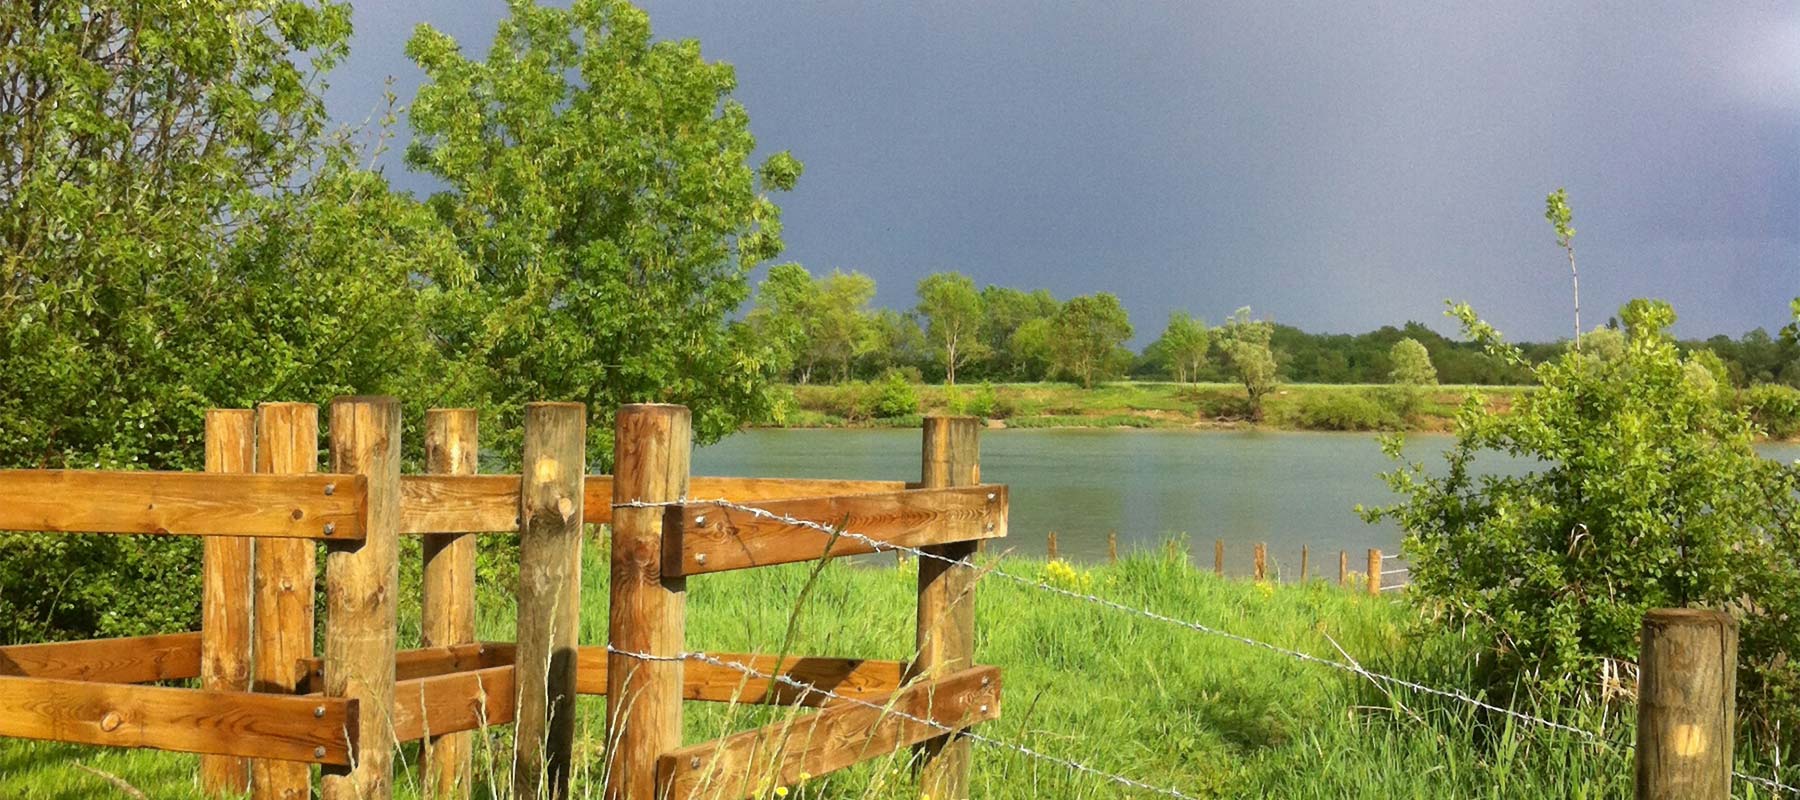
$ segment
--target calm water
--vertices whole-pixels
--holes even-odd
[[[1042,554],[1047,532],[1056,531],[1063,555],[1088,561],[1105,558],[1107,532],[1117,531],[1122,547],[1154,547],[1172,535],[1187,534],[1196,562],[1210,564],[1213,539],[1225,540],[1228,570],[1248,572],[1253,542],[1268,541],[1271,559],[1292,574],[1298,570],[1301,545],[1313,548],[1313,569],[1335,574],[1337,550],[1359,553],[1371,546],[1396,552],[1400,533],[1391,524],[1366,525],[1351,511],[1356,504],[1383,504],[1392,497],[1376,473],[1392,469],[1372,434],[1064,429],[983,431],[982,472],[984,481],[1010,484],[1012,503],[1008,547],[1020,553]],[[696,451],[693,465],[695,474],[776,477],[822,477],[918,480],[921,433],[914,430],[756,430]],[[1408,455],[1434,465],[1451,441],[1446,435],[1409,434]],[[1763,446],[1770,457],[1800,460],[1800,444]],[[1524,468],[1497,456],[1478,466],[1495,472]]]

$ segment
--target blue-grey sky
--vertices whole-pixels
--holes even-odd
[[[1449,332],[1442,300],[1467,299],[1513,339],[1565,337],[1571,327],[1568,271],[1542,213],[1545,193],[1566,185],[1575,210],[1584,324],[1599,324],[1629,297],[1660,296],[1675,303],[1684,337],[1781,325],[1800,286],[1800,7],[1790,3],[1507,2],[1503,3],[1273,2],[666,2],[646,3],[659,38],[699,38],[706,58],[733,63],[762,150],[791,149],[807,166],[799,189],[783,197],[789,258],[815,271],[861,270],[879,281],[878,304],[909,308],[917,280],[934,270],[957,269],[984,283],[1047,288],[1059,296],[1111,290],[1131,310],[1141,343],[1156,335],[1171,310],[1186,309],[1215,322],[1240,305],[1313,331],[1355,332],[1414,318]],[[506,7],[500,1],[437,2],[359,3],[350,59],[333,74],[327,102],[340,121],[361,122],[378,103],[383,77],[392,75],[405,103],[423,76],[401,52],[413,25],[428,21],[483,54]],[[393,158],[387,168],[401,187],[430,188]]]

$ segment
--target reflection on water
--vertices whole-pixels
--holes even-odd
[[[1248,572],[1253,542],[1268,541],[1271,559],[1291,576],[1298,571],[1301,545],[1311,546],[1314,571],[1335,575],[1337,550],[1350,550],[1353,567],[1368,546],[1395,552],[1400,534],[1391,524],[1367,525],[1351,511],[1356,504],[1383,504],[1392,499],[1378,473],[1392,469],[1372,434],[1239,431],[1066,430],[986,430],[982,437],[982,479],[1011,485],[1011,535],[1005,546],[1021,553],[1042,554],[1047,532],[1056,531],[1062,555],[1083,561],[1105,558],[1107,532],[1117,531],[1122,547],[1148,548],[1171,536],[1186,534],[1197,562],[1210,565],[1213,539],[1225,540],[1228,570]],[[694,453],[694,474],[775,477],[823,477],[918,480],[921,433],[914,430],[759,430],[742,433]],[[1436,467],[1451,439],[1443,435],[1408,434],[1408,456]],[[1477,461],[1477,469],[1508,473],[1528,466],[1497,456]],[[1800,445],[1786,444],[1760,448],[1771,457],[1800,460]]]

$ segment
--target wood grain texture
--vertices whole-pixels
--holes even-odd
[[[509,664],[481,669],[396,682],[393,726],[396,740],[402,743],[431,737],[440,741],[456,733],[511,723],[516,709],[515,692],[515,667]],[[468,788],[467,781],[461,784],[465,792]]]
[[[284,762],[344,763],[348,761],[358,715],[354,701],[18,677],[0,677],[0,736],[110,746],[289,760]]]
[[[298,660],[314,655],[314,597],[316,582],[316,547],[312,541],[266,539],[258,542],[254,555],[254,609],[252,684],[255,692],[294,694],[303,678],[294,668]],[[256,472],[271,475],[306,475],[318,472],[318,411],[316,405],[303,403],[267,403],[256,409]],[[307,800],[310,796],[310,768],[304,763],[258,758],[251,762],[251,793],[254,800]],[[358,481],[359,493],[367,492]]]
[[[1636,797],[1640,800],[1725,800],[1731,796],[1738,634],[1736,621],[1729,614],[1701,609],[1658,609],[1646,613],[1641,632],[1639,703],[1635,757]]]
[[[652,661],[609,653],[606,727],[608,782],[603,794],[606,800],[657,800],[656,759],[680,746],[682,726],[681,696],[685,664],[679,661]],[[619,650],[656,656],[675,656],[684,649],[685,578],[665,576],[662,563],[665,514],[658,508],[616,508],[613,518],[608,643]],[[668,405],[627,405],[619,411],[615,423],[613,502],[678,500],[688,495],[692,435],[689,409]]]
[[[421,633],[424,648],[437,648],[474,643],[475,637],[475,564],[477,541],[473,532],[428,533],[422,538]],[[425,414],[425,469],[434,474],[473,476],[476,472],[479,446],[478,415],[474,409],[431,409]],[[424,795],[439,800],[461,800],[470,796],[473,784],[471,736],[440,725],[429,728],[434,734],[426,740],[419,760]],[[504,704],[509,711],[514,707],[510,672]],[[409,698],[396,694],[396,703],[405,706]],[[403,489],[401,518],[405,520],[405,493]],[[396,657],[396,681],[400,680]]]
[[[354,765],[333,765],[322,770],[320,787],[323,800],[386,800],[392,793],[394,670],[397,635],[398,540],[401,448],[401,408],[395,399],[381,395],[337,398],[331,403],[330,448],[334,471],[363,475],[368,482],[366,539],[352,543],[329,542],[326,554],[326,609],[324,654],[324,695],[358,700],[364,710]]]
[[[1372,596],[1378,595],[1381,588],[1384,559],[1381,550],[1370,548],[1367,553],[1367,569],[1368,573],[1367,588],[1367,593]]]
[[[910,665],[902,661],[817,657],[788,657],[778,663],[776,657],[756,654],[714,653],[720,660],[742,663],[758,673],[783,676],[855,699],[884,697],[902,688]],[[684,665],[682,699],[690,701],[822,707],[836,702],[823,694],[809,693],[771,679],[746,676],[742,671],[691,660]],[[582,695],[603,695],[607,693],[608,655],[604,647],[588,646],[579,648],[577,690]]]
[[[308,539],[356,539],[361,537],[362,484],[350,475],[280,476],[212,473],[57,470],[0,470],[0,530],[85,533],[245,536]]]
[[[521,522],[515,659],[518,669],[513,782],[514,796],[520,800],[566,798],[572,773],[575,720],[576,649],[579,634],[586,428],[586,409],[580,403],[530,403],[525,408],[523,460],[525,475],[517,501]]]
[[[823,497],[837,495],[868,494],[900,491],[909,487],[902,481],[816,479],[723,477],[692,476],[689,480],[689,496],[701,499],[724,499],[746,504],[764,501]],[[586,478],[585,521],[591,524],[604,524],[612,521],[613,476],[591,475]]]
[[[1002,537],[1007,533],[1008,488],[996,485],[940,489],[924,489],[877,494],[757,502],[756,507],[773,514],[826,524],[887,543],[911,547]],[[662,562],[665,575],[680,576],[815,560],[830,555],[834,557],[876,552],[876,547],[858,539],[832,536],[810,527],[794,525],[714,504],[697,503],[669,509]]]
[[[918,651],[913,676],[933,679],[974,666],[975,570],[936,559],[919,559],[916,626]],[[973,417],[934,417],[926,417],[923,431],[921,485],[926,488],[945,488],[975,485],[980,482],[979,449],[980,421]],[[939,798],[968,798],[971,753],[968,740],[949,734],[928,739],[919,746],[919,781],[921,795]],[[977,546],[969,541],[928,547],[923,550],[955,563],[973,557]]]
[[[880,709],[858,704],[845,704],[708,743],[677,749],[658,760],[659,777],[670,800],[766,797],[776,787],[797,784],[803,775],[820,776],[944,734],[943,729],[885,711],[889,709],[958,730],[1000,715],[1000,673],[993,667],[975,667],[906,688],[889,699],[875,700]]]
[[[401,533],[406,534],[430,534],[514,532],[518,530],[520,475],[431,474],[402,476]],[[429,446],[431,432],[428,426],[427,434]]]
[[[395,658],[395,681],[404,681],[452,673],[479,670],[513,663],[514,646],[510,643],[473,643],[461,645],[404,650],[397,651]],[[298,669],[309,677],[304,692],[309,693],[323,692],[323,659],[313,658],[303,660]]]
[[[201,616],[200,687],[210,691],[248,692],[251,688],[253,567],[254,539],[250,537],[207,536],[202,543],[203,579]],[[248,409],[210,409],[205,416],[205,470],[210,473],[253,473],[255,469],[255,412]],[[199,778],[203,792],[212,795],[240,795],[248,790],[249,762],[239,757],[207,754],[200,758]]]
[[[180,633],[108,639],[0,646],[0,676],[34,677],[108,683],[146,683],[155,681],[189,679],[202,675],[202,633]]]

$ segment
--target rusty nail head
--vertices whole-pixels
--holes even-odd
[[[336,527],[335,523],[329,522],[325,524],[323,529],[324,535],[329,536],[334,534]]]
[[[322,746],[316,746],[314,749],[314,758],[323,758],[325,755],[325,748]]]
[[[324,487],[324,494],[327,496],[333,496],[335,493],[335,483],[327,483]]]

